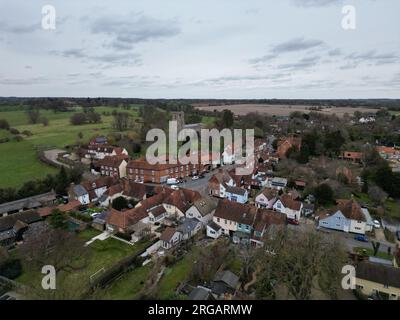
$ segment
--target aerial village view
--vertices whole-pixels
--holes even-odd
[[[285,0],[279,1],[107,1],[16,1],[0,2],[0,35],[2,64],[0,74],[0,313],[3,305],[24,300],[65,300],[196,301],[217,304],[282,300],[400,300],[400,26],[398,1]],[[150,313],[182,315],[184,309],[164,309],[155,303]],[[220,315],[236,311],[225,307]]]

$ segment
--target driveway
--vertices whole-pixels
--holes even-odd
[[[341,240],[349,251],[353,251],[353,248],[358,247],[369,249],[373,249],[371,242],[364,242],[358,241],[354,239],[355,235],[353,234],[334,230],[322,229],[327,231],[326,232],[320,231],[320,234],[331,241],[335,241],[336,239]],[[297,226],[292,225],[288,225],[289,228],[293,230],[304,231],[309,231],[316,230],[315,224],[310,222],[307,218],[307,224],[303,221]],[[386,241],[380,241],[381,243],[379,250],[381,252],[387,253],[389,247],[391,247],[392,253],[394,252],[395,248],[395,244],[390,243]]]
[[[65,150],[57,149],[50,149],[52,150],[48,150],[44,151],[44,154],[45,158],[54,163],[57,165],[67,167],[65,168],[70,168],[70,166],[57,160],[59,154],[62,153],[66,152]]]

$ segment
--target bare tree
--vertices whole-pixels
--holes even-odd
[[[40,114],[39,110],[35,109],[31,109],[26,112],[28,117],[29,123],[34,124],[38,123],[38,122],[40,118]]]
[[[84,242],[82,241],[73,234],[59,229],[50,229],[48,230],[31,236],[20,246],[18,252],[23,261],[28,261],[30,267],[35,266],[39,268],[45,265],[53,265],[56,271],[65,271],[69,272],[79,270],[86,266],[89,258],[89,250],[84,246]]]
[[[270,298],[275,296],[275,290],[278,285],[284,285],[287,289],[289,294],[296,299],[301,300],[310,299],[312,291],[316,284],[329,295],[334,296],[339,284],[340,272],[343,265],[345,255],[340,243],[331,239],[323,239],[317,232],[308,232],[292,234],[282,231],[277,237],[268,244],[276,254],[268,255],[265,259],[263,274],[257,289],[257,295],[261,298]]]

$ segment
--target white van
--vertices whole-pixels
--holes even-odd
[[[178,180],[175,178],[170,178],[168,179],[167,180],[167,184],[169,185],[178,184]]]

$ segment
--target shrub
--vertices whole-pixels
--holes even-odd
[[[384,230],[384,234],[387,241],[393,243],[395,243],[395,236],[389,229],[385,228]]]
[[[10,128],[8,121],[4,119],[0,119],[0,129],[2,129],[9,130]]]
[[[20,260],[16,259],[9,259],[0,265],[0,275],[9,279],[14,279],[21,275],[22,271],[22,266]]]
[[[16,135],[14,138],[15,141],[19,142],[23,140],[23,137],[20,135]]]
[[[0,143],[5,143],[10,141],[10,139],[6,137],[0,139]]]
[[[22,133],[23,135],[27,136],[31,136],[34,134],[32,132],[28,130],[24,130]]]
[[[15,135],[20,134],[19,130],[18,130],[15,128],[11,128],[9,129],[10,133],[11,133]]]
[[[43,126],[48,126],[49,122],[48,118],[44,117],[41,118],[41,124],[42,122]]]
[[[83,113],[76,113],[71,116],[70,121],[72,125],[82,125],[86,123],[87,122],[87,118],[85,114]]]

